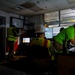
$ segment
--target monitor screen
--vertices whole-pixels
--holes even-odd
[[[10,17],[10,25],[13,25],[17,28],[23,28],[23,19],[18,18],[14,17]]]
[[[53,36],[55,36],[59,33],[61,28],[67,28],[69,26],[65,26],[61,27],[53,27]]]
[[[48,39],[52,38],[52,28],[45,28],[46,33],[45,31],[45,37]]]
[[[22,42],[25,43],[30,43],[30,38],[26,37],[24,37]]]
[[[53,27],[53,36],[55,36],[60,32],[60,28],[62,27]]]

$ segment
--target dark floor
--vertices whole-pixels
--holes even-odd
[[[16,54],[15,59],[13,59],[7,60],[7,59],[4,61],[0,62],[0,75],[75,75],[75,56],[71,55],[58,55],[58,57],[57,64],[56,62],[54,66],[52,65],[51,65],[48,67],[42,68],[35,64],[30,61],[32,60],[29,60],[29,58],[25,56],[21,56],[19,55],[17,56]]]
[[[30,62],[26,56],[15,56],[15,59],[11,59],[10,61],[5,60],[7,61],[0,62],[0,75],[55,75],[53,74],[52,73],[51,71],[47,71],[46,67],[45,69],[39,68],[39,67],[34,65],[34,64]],[[49,70],[49,69],[48,68],[48,70]]]

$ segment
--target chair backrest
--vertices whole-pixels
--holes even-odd
[[[42,58],[49,57],[49,55],[48,48],[45,46],[39,46],[33,45],[35,46],[30,46],[30,54],[29,52],[30,57],[37,58]]]
[[[30,46],[30,48],[28,49],[30,49],[29,53],[29,57],[33,63],[39,66],[40,67],[44,67],[42,68],[49,66],[50,64],[51,59],[49,55],[48,48],[45,46]]]

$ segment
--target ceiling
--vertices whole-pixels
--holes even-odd
[[[47,13],[56,11],[70,8],[74,8],[75,6],[75,0],[0,0],[0,10],[6,11],[7,12],[16,14],[26,16],[35,15]]]

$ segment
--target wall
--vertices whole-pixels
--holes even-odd
[[[19,15],[13,14],[6,12],[0,10],[0,16],[2,16],[6,17],[6,27],[9,27],[10,25],[10,16],[17,17],[18,19]]]
[[[44,15],[35,15],[37,16],[33,16],[27,17],[27,23],[34,23],[34,25],[35,23],[34,28],[36,28],[36,26],[40,24],[44,24]]]
[[[1,54],[0,54],[2,57],[4,57],[4,53],[6,51],[6,38],[7,38],[7,29],[10,26],[10,16],[19,18],[19,15],[16,15],[16,14],[11,14],[11,13],[5,12],[0,10],[0,16],[2,16],[6,18],[6,24],[5,25],[0,25],[0,30],[2,30],[2,32],[0,33],[0,35],[2,35],[2,37],[0,38],[1,39],[2,46],[1,46],[1,51],[0,50]],[[2,55],[1,54],[2,54]],[[1,58],[0,58],[1,59]]]
[[[13,17],[19,18],[19,15],[14,14],[6,12],[0,10],[0,16],[6,17],[6,25],[4,25],[6,27],[6,29],[9,27],[10,27],[10,18],[12,16]],[[20,16],[20,18],[22,18],[23,19],[23,16]],[[6,30],[6,31],[8,31]],[[6,32],[7,33],[7,32]],[[7,36],[7,35],[6,36]]]

